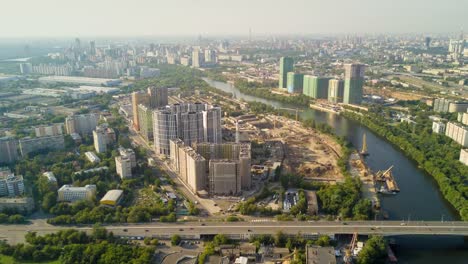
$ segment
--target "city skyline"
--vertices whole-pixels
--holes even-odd
[[[24,3],[9,1],[3,4],[5,10],[21,11],[22,19],[18,19],[18,12],[5,12],[0,18],[0,23],[8,25],[14,21],[15,26],[0,28],[0,35],[5,38],[32,37],[97,36],[155,36],[164,35],[168,36],[187,35],[248,35],[251,29],[252,35],[287,34],[329,34],[400,33],[433,32],[431,33],[455,32],[468,28],[468,20],[464,19],[463,11],[468,9],[468,2],[450,0],[442,2],[417,0],[410,3],[402,0],[392,1],[374,1],[368,0],[360,1],[359,6],[355,2],[342,0],[328,1],[320,0],[314,1],[294,0],[284,4],[278,1],[267,1],[263,0],[252,2],[241,0],[230,6],[219,1],[209,0],[192,1],[180,0],[167,2],[142,0],[130,3],[125,1],[103,1],[95,2],[84,0],[79,5],[73,6],[73,13],[66,2],[54,0],[28,1],[27,10]],[[113,12],[104,12],[111,7]]]

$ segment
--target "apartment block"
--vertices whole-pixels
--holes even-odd
[[[17,140],[11,137],[4,137],[0,138],[0,164],[8,164],[18,160],[18,147]]]
[[[7,196],[11,197],[20,196],[24,194],[24,184],[23,177],[20,175],[16,175],[13,173],[7,168],[0,168],[0,196]]]
[[[67,117],[65,121],[65,126],[67,134],[71,134],[75,133],[83,135],[90,134],[91,134],[98,124],[99,119],[99,115],[95,114],[83,114],[81,115],[75,115]]]
[[[463,125],[452,122],[448,122],[446,128],[445,135],[450,138],[452,139],[464,147],[468,147],[468,129],[464,126]]]
[[[36,137],[53,136],[62,135],[63,133],[63,124],[54,124],[52,125],[48,125],[38,126],[34,127]]]
[[[36,138],[24,138],[19,140],[19,146],[21,155],[24,156],[32,152],[40,151],[45,150],[61,150],[65,148],[64,135],[60,135],[58,136],[51,136]]]

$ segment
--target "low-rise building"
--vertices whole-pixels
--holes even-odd
[[[0,211],[9,210],[14,210],[20,212],[29,213],[33,211],[34,207],[34,202],[32,198],[28,197],[17,197],[13,198],[1,197],[0,200]]]
[[[100,159],[94,152],[88,151],[89,152],[85,152],[85,155],[88,160],[92,163],[99,163],[101,160]]]
[[[57,180],[53,172],[49,171],[48,172],[44,172],[42,175],[47,178],[48,182],[51,184],[57,185]]]
[[[56,199],[60,202],[73,202],[83,200],[91,200],[95,197],[96,193],[96,185],[87,185],[83,187],[74,187],[70,185],[63,185],[58,191],[58,199]]]
[[[306,264],[337,264],[336,260],[335,251],[333,247],[308,246],[306,248]]]
[[[110,206],[114,206],[118,205],[123,197],[123,192],[124,191],[115,189],[116,190],[109,190],[100,201],[100,204]]]

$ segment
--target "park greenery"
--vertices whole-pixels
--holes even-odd
[[[468,167],[459,162],[458,159],[461,147],[451,139],[443,135],[432,133],[431,128],[431,122],[428,116],[434,113],[427,110],[425,105],[421,104],[410,108],[410,112],[415,118],[416,125],[411,125],[405,122],[392,125],[389,121],[392,115],[391,111],[386,108],[374,107],[367,113],[345,113],[346,117],[359,121],[380,136],[386,139],[399,148],[409,157],[418,163],[419,167],[423,169],[435,179],[443,195],[459,213],[463,221],[468,221]]]
[[[14,245],[10,245],[4,242],[0,242],[0,254],[13,257],[17,261],[22,263],[27,262],[40,262],[56,260],[63,264],[69,264],[84,263],[88,264],[97,263],[101,264],[126,263],[138,264],[149,263],[153,256],[154,246],[142,246],[130,244],[126,240],[115,237],[112,232],[108,232],[103,228],[96,226],[89,235],[82,231],[72,230],[73,229],[59,231],[56,233],[39,236],[36,232],[31,232],[25,235],[25,239],[27,243],[21,243]]]
[[[386,263],[387,257],[387,253],[386,249],[387,245],[385,239],[381,236],[371,236],[366,242],[363,248],[359,253],[357,259],[357,264],[365,264],[374,263],[372,264]]]

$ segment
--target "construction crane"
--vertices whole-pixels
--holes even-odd
[[[298,114],[299,112],[303,112],[304,111],[298,108],[292,109],[294,108],[278,108],[278,109],[291,111],[295,111],[296,122],[297,120],[298,122]]]
[[[353,235],[351,242],[348,249],[346,251],[345,259],[344,259],[346,264],[348,264],[352,263],[352,254],[357,243],[358,237],[358,233],[356,232],[354,232]]]

